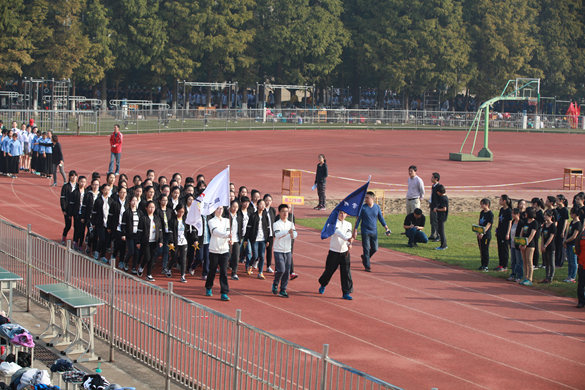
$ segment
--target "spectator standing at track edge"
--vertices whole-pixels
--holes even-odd
[[[315,183],[314,183],[317,187],[318,195],[319,199],[319,203],[315,209],[318,210],[326,210],[326,198],[325,194],[326,184],[326,179],[328,175],[328,168],[326,162],[325,156],[321,153],[318,157],[319,162],[317,166],[316,172]]]
[[[420,208],[420,202],[424,197],[425,192],[424,187],[424,183],[422,179],[417,176],[417,166],[411,165],[408,169],[409,175],[409,179],[407,180],[408,188],[406,198],[407,198],[406,207],[406,215],[413,213],[415,208]]]
[[[121,150],[122,152],[123,135],[120,131],[120,127],[117,123],[114,127],[114,132],[110,135],[111,154],[111,158],[109,168],[107,173],[115,173],[115,175],[119,175],[120,166]],[[114,161],[116,165],[116,170],[114,171]]]
[[[431,235],[429,239],[436,242],[440,241],[440,237],[438,235],[438,225],[437,212],[433,210],[436,208],[437,199],[437,195],[435,193],[435,187],[439,184],[440,178],[440,173],[434,172],[431,177],[432,186],[431,193],[429,201],[430,205],[430,213]]]
[[[360,213],[356,221],[356,225],[353,234],[354,240],[357,236],[358,228],[362,224],[361,234],[362,238],[363,255],[361,257],[366,272],[371,272],[370,259],[376,252],[378,248],[378,239],[376,221],[378,219],[386,230],[386,235],[392,234],[383,217],[380,207],[374,203],[375,194],[371,191],[367,191],[365,198],[365,204],[361,209]]]

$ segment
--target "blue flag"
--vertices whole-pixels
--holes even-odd
[[[358,216],[361,211],[369,184],[369,179],[368,182],[345,198],[344,200],[339,203],[331,213],[322,230],[321,235],[321,239],[325,239],[333,235],[335,231],[335,227],[338,219],[339,211],[343,211],[352,216]]]

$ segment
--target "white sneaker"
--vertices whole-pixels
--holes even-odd
[[[143,270],[144,270],[141,266],[140,268],[139,266],[138,271],[137,273],[140,278],[143,274]]]
[[[154,282],[155,280],[151,275],[147,275],[146,280],[150,282]]]
[[[266,270],[267,273],[274,273],[274,270],[270,267],[269,266]]]

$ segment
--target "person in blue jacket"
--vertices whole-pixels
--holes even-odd
[[[13,178],[18,178],[16,176],[19,172],[19,166],[20,156],[22,153],[22,143],[18,139],[18,134],[13,132],[12,136],[12,140],[8,142],[7,147],[7,173]]]
[[[363,253],[361,257],[366,272],[371,272],[371,267],[370,262],[371,258],[376,252],[378,248],[377,221],[378,220],[386,230],[386,235],[389,235],[391,232],[386,223],[382,214],[380,207],[374,202],[375,196],[374,192],[368,191],[365,197],[365,203],[363,206],[357,219],[355,228],[353,234],[354,240],[357,236],[358,228],[361,222],[361,230]]]

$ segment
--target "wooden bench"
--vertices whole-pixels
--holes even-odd
[[[60,353],[66,355],[81,354],[74,362],[81,362],[98,360],[102,359],[94,354],[94,322],[93,318],[97,311],[98,306],[105,305],[102,301],[82,291],[62,283],[54,284],[40,285],[36,286],[39,290],[41,298],[45,300],[49,303],[50,318],[49,324],[43,333],[38,337],[39,339],[53,337],[47,344],[53,346],[68,345],[68,347]],[[71,316],[75,325],[75,334],[72,340],[70,340],[68,325]],[[61,322],[61,326],[57,325],[55,314],[57,310],[60,312]],[[83,333],[84,327],[88,333],[88,340],[83,340]],[[88,357],[84,357],[87,353]]]
[[[284,195],[284,191],[288,191],[288,195],[292,195],[296,192],[300,196],[301,192],[302,171],[295,169],[282,169],[282,192]],[[295,177],[299,179],[299,183],[298,190],[294,190],[294,181]],[[289,179],[289,184],[288,188],[284,188],[287,176]]]
[[[575,190],[578,188],[582,190],[583,186],[583,169],[575,168],[564,168],[563,186],[563,190],[567,187],[570,191],[573,184]],[[574,177],[574,184],[572,183]],[[579,187],[576,185],[579,184]]]

